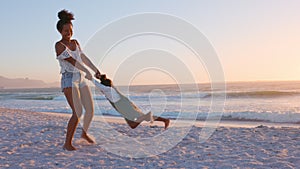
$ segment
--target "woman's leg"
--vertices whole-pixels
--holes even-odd
[[[94,106],[91,92],[89,87],[87,86],[85,86],[80,88],[81,101],[83,106],[85,110],[84,118],[83,123],[83,128],[81,137],[85,139],[90,143],[94,143],[94,139],[93,141],[87,134],[87,132],[91,122],[94,115]]]
[[[69,151],[76,150],[76,149],[72,144],[72,140],[77,126],[79,121],[79,119],[82,113],[82,106],[81,102],[79,98],[79,92],[77,87],[69,87],[64,89],[64,93],[67,100],[72,110],[72,115],[68,123],[67,130],[66,138],[65,143],[63,147]]]

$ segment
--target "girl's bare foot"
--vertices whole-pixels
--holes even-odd
[[[64,150],[72,151],[77,150],[74,146],[70,145],[66,145],[66,143],[63,147]]]
[[[85,139],[87,141],[92,144],[93,144],[96,142],[88,136],[84,131],[81,136],[81,138]]]
[[[167,129],[169,125],[170,121],[171,120],[167,119],[163,122],[165,123],[165,129]]]

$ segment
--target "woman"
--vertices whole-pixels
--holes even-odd
[[[94,64],[89,60],[87,56],[82,53],[80,46],[77,40],[71,38],[73,34],[73,26],[71,21],[74,20],[73,14],[65,10],[63,10],[58,13],[59,20],[60,19],[57,23],[57,29],[61,35],[61,40],[55,43],[55,47],[57,58],[59,62],[61,69],[62,78],[61,79],[61,87],[66,99],[72,110],[72,115],[68,123],[67,130],[66,139],[63,148],[70,151],[77,149],[72,145],[72,141],[76,127],[82,114],[82,106],[85,110],[84,119],[82,133],[81,137],[91,143],[95,142],[86,134],[94,114],[94,107],[90,89],[86,83],[85,79],[92,80],[92,75],[84,65],[85,65],[91,69],[95,72],[95,77],[100,79],[101,74]],[[85,77],[83,77],[83,72],[85,73]]]

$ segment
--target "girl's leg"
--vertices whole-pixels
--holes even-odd
[[[141,116],[135,121],[126,120],[129,126],[133,129],[137,127],[142,121],[152,121],[150,120],[149,119],[151,115],[152,117],[152,113],[150,112],[146,114],[142,116]],[[167,129],[170,123],[170,120],[168,119],[157,116],[153,116],[153,120],[155,121],[159,121],[164,122],[165,126],[164,128]]]
[[[153,122],[152,112],[148,112],[148,113],[141,116],[136,119],[135,122],[140,123],[143,121]]]
[[[153,120],[152,114],[153,113],[149,112],[148,113],[142,116],[138,117],[135,121],[127,120],[126,120],[129,126],[133,129],[137,127],[140,123],[144,121],[148,121],[152,122]]]
[[[128,125],[133,129],[134,129],[141,123],[133,122],[135,121],[126,120]]]
[[[82,133],[81,137],[85,139],[90,143],[94,143],[94,139],[93,141],[87,134],[87,132],[91,122],[94,115],[94,106],[92,97],[90,89],[88,86],[83,86],[85,87],[80,88],[81,100],[83,106],[85,110]]]
[[[73,113],[68,123],[67,130],[66,139],[63,148],[69,150],[69,151],[76,150],[76,149],[72,144],[72,140],[77,126],[79,121],[79,119],[82,113],[82,106],[81,102],[79,98],[80,97],[79,94],[78,88],[74,87],[68,87],[70,88],[65,88],[64,91],[65,96],[72,110],[72,114]]]
[[[156,121],[161,121],[165,123],[165,129],[167,129],[169,125],[170,121],[169,119],[164,118],[157,116],[153,116],[155,122]]]

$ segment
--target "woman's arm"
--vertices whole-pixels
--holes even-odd
[[[81,55],[81,58],[84,64],[88,66],[90,68],[96,73],[100,73],[101,76],[101,73],[100,72],[97,68],[90,60],[83,52]]]
[[[92,80],[92,76],[91,74],[86,67],[85,67],[79,62],[73,58],[71,57],[64,59],[65,60],[72,64],[73,66],[86,73],[86,76],[85,77],[90,80]]]
[[[101,74],[97,67],[93,64],[89,58],[82,52],[81,53],[81,55],[80,55],[83,62],[83,63],[93,70],[95,73],[95,77],[99,79],[101,78]],[[79,48],[80,50],[81,52],[82,51],[80,45],[76,39],[75,42]]]

